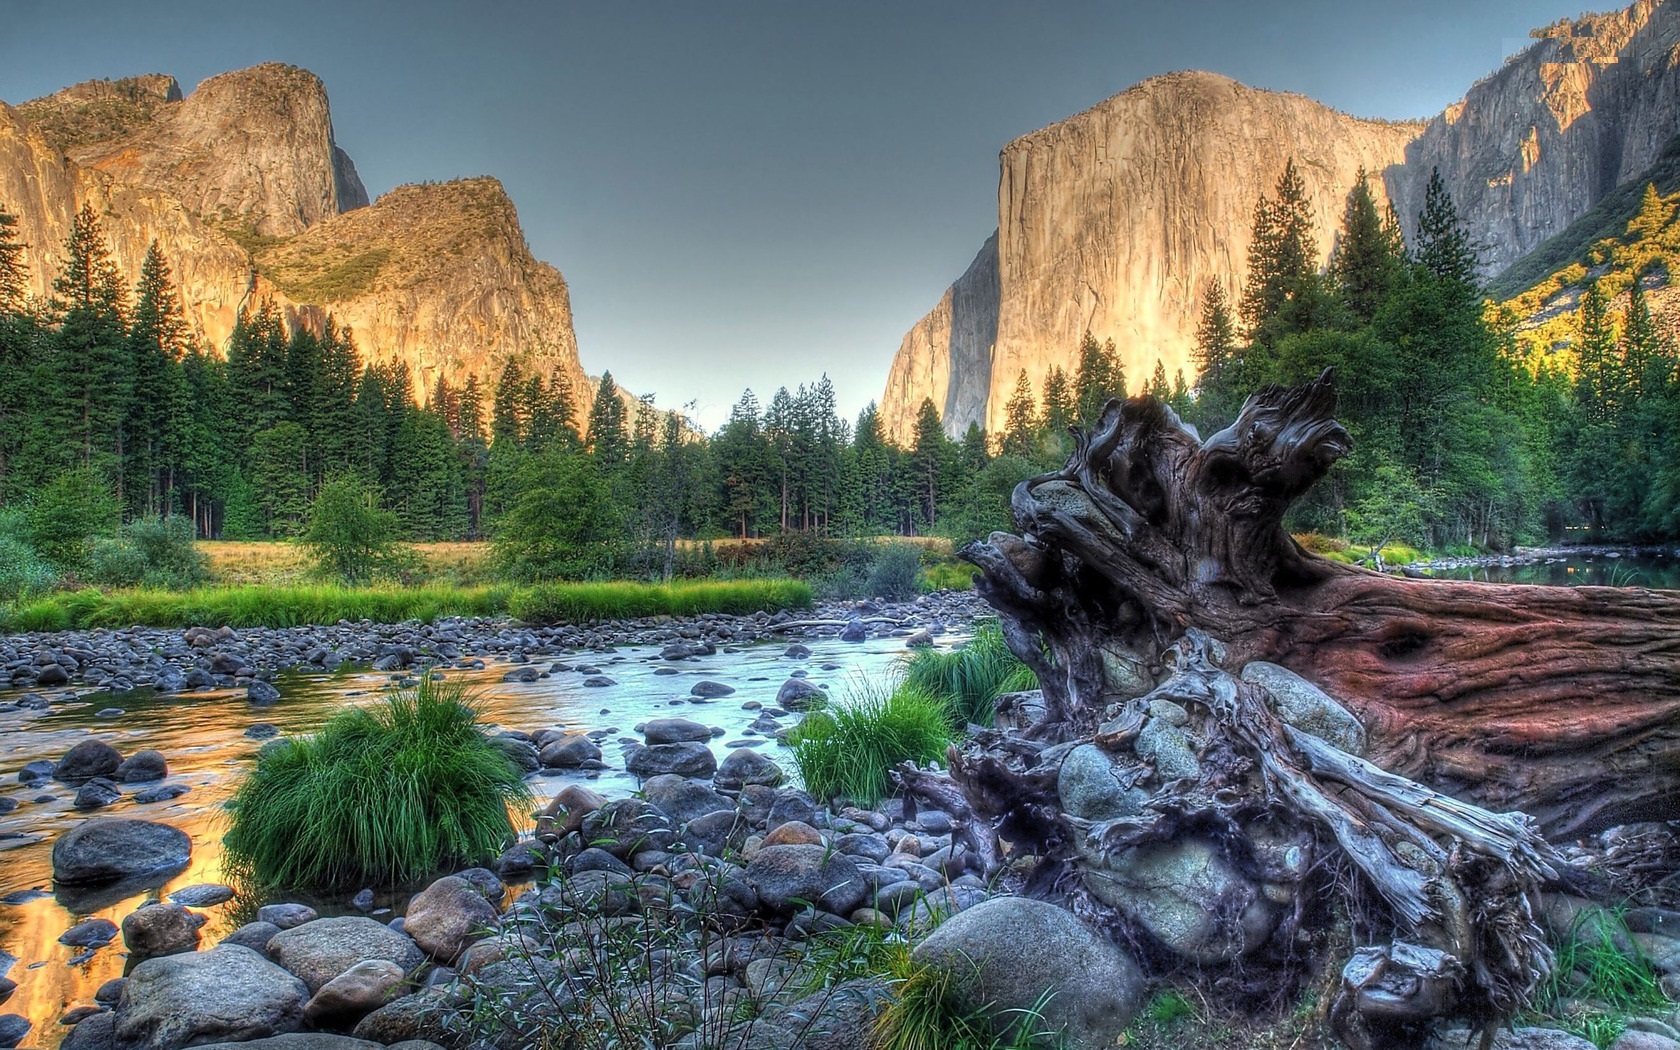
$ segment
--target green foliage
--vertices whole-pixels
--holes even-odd
[[[848,798],[858,805],[873,806],[893,792],[889,771],[906,760],[922,764],[942,759],[950,742],[949,709],[938,699],[918,689],[902,687],[890,691],[878,686],[860,688],[841,702],[807,715],[787,736],[806,789],[822,799]]]
[[[124,525],[116,538],[96,538],[91,540],[87,581],[99,586],[186,589],[201,585],[207,577],[207,560],[195,544],[191,523],[176,515],[170,518],[147,517]]]
[[[379,507],[377,492],[354,476],[345,475],[326,481],[311,506],[302,541],[311,552],[321,573],[351,585],[365,584],[401,554],[396,540],[397,524],[396,515]]]
[[[372,290],[379,276],[391,258],[392,250],[387,247],[375,247],[329,262],[317,269],[307,272],[297,267],[269,268],[266,273],[287,296],[295,301],[310,303],[334,303],[357,298]]]
[[[89,468],[76,468],[58,475],[39,493],[28,511],[29,530],[33,546],[46,560],[64,571],[82,570],[88,566],[90,540],[97,534],[115,532],[118,516],[116,501],[97,472]]]
[[[1169,1025],[1182,1020],[1196,1016],[1196,1007],[1181,993],[1172,989],[1156,994],[1144,1008],[1143,1015],[1147,1020],[1160,1025]]]
[[[0,508],[0,599],[12,600],[51,590],[58,582],[58,571],[35,551],[27,515],[21,508]]]
[[[882,545],[877,551],[863,589],[867,595],[894,601],[904,601],[915,597],[918,592],[918,580],[920,571],[921,553],[917,547],[903,543]]]
[[[1038,688],[1037,677],[1008,648],[997,620],[986,620],[977,626],[974,636],[963,646],[947,652],[930,649],[914,650],[904,660],[904,685],[915,692],[938,700],[945,705],[957,730],[968,724],[991,726],[999,695]]]
[[[527,807],[532,799],[517,768],[478,727],[476,710],[461,687],[427,678],[413,690],[395,693],[379,706],[342,711],[312,736],[286,738],[265,747],[235,797],[225,844],[233,869],[265,886],[327,890],[366,885],[409,885],[449,865],[469,865],[490,860],[515,838],[508,807]]]
[[[1578,915],[1569,932],[1553,945],[1555,960],[1550,980],[1537,991],[1532,1004],[1536,1014],[1592,1041],[1601,1048],[1607,1047],[1626,1027],[1626,1017],[1668,1009],[1669,1002],[1649,961],[1637,950],[1619,912],[1589,909]]]
[[[924,593],[943,590],[963,591],[972,589],[975,566],[948,558],[931,558],[924,556],[919,587]]]
[[[610,488],[594,458],[557,450],[528,458],[516,471],[514,487],[517,493],[510,508],[497,524],[492,542],[497,563],[506,576],[522,581],[578,579],[611,575],[622,528],[617,509],[610,501]]]
[[[906,952],[894,965],[895,997],[877,1019],[872,1046],[877,1050],[1049,1050],[1061,1045],[1060,1034],[1050,1029],[1042,1014],[1054,993],[1049,991],[1032,1009],[1008,1011],[966,1009],[960,1002],[958,991],[967,982],[961,973],[919,965]]]
[[[812,601],[810,585],[794,580],[755,579],[749,580],[688,581],[659,585],[626,581],[539,585],[515,592],[508,603],[508,613],[517,619],[535,624],[582,623],[663,615],[684,616],[705,613],[749,614],[757,611],[808,608]]]
[[[376,623],[431,622],[444,616],[488,616],[508,612],[511,590],[505,587],[456,588],[443,586],[351,588],[331,585],[306,586],[250,586],[179,591],[142,589],[106,592],[95,589],[62,592],[0,608],[0,632],[141,625],[167,627],[211,625],[283,627],[365,619]]]

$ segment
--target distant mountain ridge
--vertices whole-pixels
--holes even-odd
[[[1083,333],[1114,340],[1134,391],[1159,362],[1194,379],[1190,352],[1208,281],[1218,281],[1233,300],[1241,293],[1255,200],[1272,191],[1287,158],[1294,157],[1318,220],[1321,261],[1327,257],[1347,192],[1362,165],[1411,233],[1431,170],[1438,167],[1493,276],[1561,232],[1605,196],[1651,166],[1680,128],[1680,2],[1640,0],[1624,10],[1556,23],[1535,32],[1536,41],[1431,121],[1412,124],[1359,120],[1297,95],[1253,89],[1213,74],[1189,72],[1152,78],[1080,114],[1011,142],[1000,154],[998,227],[974,262],[899,345],[879,407],[891,435],[908,441],[921,400],[931,398],[953,437],[974,423],[997,433],[1021,370],[1039,394],[1052,365],[1072,372]]]
[[[567,287],[559,271],[531,256],[511,200],[492,177],[399,188],[371,203],[349,155],[335,142],[326,90],[318,76],[293,66],[267,64],[211,77],[185,96],[172,76],[156,75],[83,83],[15,107],[0,103],[0,204],[18,215],[34,294],[49,295],[73,215],[84,202],[95,205],[119,267],[132,281],[149,244],[156,239],[175,273],[189,321],[199,339],[213,348],[224,348],[241,309],[271,298],[291,324],[321,327],[329,315],[350,331],[365,361],[405,361],[420,396],[441,377],[459,386],[470,373],[492,382],[508,359],[520,359],[528,373],[564,374],[583,412],[592,393],[578,358]]]

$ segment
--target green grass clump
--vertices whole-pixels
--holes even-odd
[[[444,616],[486,616],[506,611],[510,589],[505,587],[454,588],[446,586],[357,588],[333,585],[206,587],[183,591],[140,589],[107,592],[95,589],[58,593],[0,610],[0,631],[58,630],[141,625],[164,627],[211,625],[283,627],[359,620],[392,623],[414,620],[429,622]]]
[[[954,561],[939,561],[932,564],[923,564],[919,587],[923,592],[930,592],[942,590],[961,591],[971,590],[973,585],[973,575],[976,570],[972,565]]]
[[[1670,1008],[1651,963],[1637,951],[1619,912],[1592,909],[1578,916],[1569,934],[1554,945],[1555,962],[1550,980],[1534,995],[1534,1010],[1540,1018],[1583,1037],[1602,1048],[1614,1041],[1626,1028],[1626,1018]]]
[[[997,620],[988,620],[980,624],[971,640],[959,648],[946,652],[929,649],[916,650],[904,661],[905,685],[945,702],[958,730],[970,723],[985,726],[992,725],[997,697],[1003,694],[1038,688],[1036,676],[1008,648]]]
[[[447,866],[488,862],[515,837],[509,806],[528,807],[532,799],[518,768],[488,740],[477,724],[477,712],[461,686],[428,679],[414,689],[393,694],[382,706],[344,710],[313,736],[283,739],[266,747],[234,798],[230,828],[224,842],[233,872],[264,886],[320,890],[413,883]]]
[[[1003,1011],[965,1009],[955,993],[963,982],[960,974],[916,964],[907,949],[894,960],[892,979],[897,993],[875,1021],[871,1046],[878,1050],[1046,1050],[1062,1045],[1059,1033],[1051,1031],[1043,1016],[1050,992],[1031,1009]]]
[[[924,763],[942,759],[950,743],[949,710],[943,702],[915,687],[901,686],[888,693],[884,688],[853,695],[845,702],[808,714],[787,736],[807,791],[822,799],[847,798],[860,805],[873,806],[893,793],[890,771],[904,761]]]
[[[810,607],[812,599],[810,586],[802,581],[783,579],[749,579],[700,581],[654,584],[623,581],[541,584],[516,593],[509,602],[508,613],[523,621],[540,624],[588,622],[665,615],[677,616],[716,613],[743,615],[756,612]]]

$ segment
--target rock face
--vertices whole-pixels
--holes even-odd
[[[959,436],[972,421],[996,433],[1020,371],[1025,369],[1037,395],[1052,364],[1073,372],[1083,333],[1113,339],[1131,382],[1147,379],[1157,360],[1193,376],[1190,352],[1207,282],[1219,280],[1233,300],[1240,295],[1256,198],[1272,191],[1289,158],[1295,158],[1317,216],[1337,217],[1360,166],[1375,174],[1398,162],[1419,126],[1358,120],[1300,96],[1255,90],[1213,73],[1187,72],[1153,78],[1085,112],[1009,143],[1000,156],[998,231],[936,308],[904,337],[881,406],[887,429],[900,442],[910,441],[920,400],[932,396],[949,433]],[[1328,255],[1329,239],[1320,237],[1320,262]]]
[[[492,382],[508,358],[519,358],[529,372],[565,377],[581,410],[593,394],[577,358],[567,286],[557,270],[531,257],[509,198],[493,178],[397,188],[371,206],[353,163],[334,139],[326,91],[317,76],[293,66],[267,64],[210,78],[185,97],[173,78],[159,75],[82,84],[14,108],[0,102],[0,204],[18,217],[32,293],[48,296],[76,210],[86,202],[98,212],[117,267],[132,282],[153,239],[169,261],[193,334],[214,349],[225,348],[241,309],[271,298],[289,325],[321,328],[329,316],[350,331],[365,361],[406,361],[418,396],[442,375],[459,384],[471,373]]]
[[[303,1007],[308,997],[303,982],[249,949],[225,944],[207,952],[165,956],[140,963],[128,977],[116,1008],[116,1035],[122,1042],[150,1050],[171,1050],[188,1045],[260,1038],[296,1031],[301,1025]]]
[[[1425,125],[1366,121],[1340,114],[1303,97],[1256,90],[1209,73],[1177,73],[1151,79],[1080,114],[1011,142],[1000,155],[998,230],[936,307],[905,335],[893,364],[880,407],[890,435],[906,444],[923,398],[931,398],[952,437],[976,422],[995,434],[1023,368],[1039,397],[1052,364],[1073,372],[1083,333],[1114,340],[1133,391],[1147,380],[1157,361],[1194,379],[1190,353],[1208,281],[1220,281],[1233,302],[1240,296],[1256,198],[1271,193],[1288,157],[1296,159],[1318,222],[1320,262],[1326,257],[1356,171],[1366,167],[1378,196],[1390,199],[1410,236],[1432,171],[1438,168],[1492,276],[1567,226],[1618,185],[1643,173],[1680,130],[1680,5],[1641,0],[1620,12],[1563,21],[1533,34],[1539,39]]]

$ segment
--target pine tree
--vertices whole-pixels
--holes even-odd
[[[521,413],[524,407],[527,391],[522,366],[517,359],[510,358],[505,364],[496,384],[493,396],[491,423],[491,441],[493,446],[497,444],[518,445],[523,441],[524,423]]]
[[[124,462],[119,490],[131,514],[165,514],[170,510],[176,472],[181,462],[178,416],[184,379],[179,366],[186,347],[186,326],[165,258],[154,240],[145,256],[135,299],[133,318],[128,335],[128,370],[133,390],[123,424]]]
[[[1414,256],[1416,263],[1438,280],[1461,289],[1463,294],[1473,298],[1478,290],[1476,278],[1477,254],[1437,168],[1432,170],[1426,192],[1424,208],[1420,214]]]
[[[950,443],[944,432],[937,409],[930,398],[924,398],[919,408],[915,429],[915,443],[909,458],[915,502],[911,528],[924,532],[937,518],[940,501],[947,496],[946,485],[952,462]]]
[[[44,421],[59,448],[53,461],[62,467],[77,465],[96,469],[114,479],[121,462],[122,423],[132,394],[123,318],[123,286],[93,207],[85,203],[74,219],[59,277],[54,281],[54,310],[58,325],[39,375],[44,395],[52,399]]]
[[[1361,168],[1348,198],[1340,233],[1330,264],[1330,276],[1341,301],[1355,327],[1369,324],[1386,300],[1400,272],[1404,248],[1398,240],[1397,231],[1379,215],[1365,170]]]
[[[1578,398],[1590,423],[1608,422],[1614,413],[1614,370],[1615,340],[1608,299],[1598,281],[1588,284],[1581,298],[1577,317],[1578,333]]]
[[[1629,223],[1627,231],[1633,241],[1655,243],[1669,224],[1674,214],[1674,207],[1658,193],[1653,183],[1648,183],[1643,193],[1639,211]],[[0,263],[0,273],[3,273],[3,263]]]
[[[1126,381],[1112,338],[1099,346],[1092,334],[1087,331],[1081,343],[1078,367],[1074,379],[1075,408],[1079,425],[1087,427],[1094,426],[1109,398],[1126,398]]]
[[[1076,411],[1072,386],[1066,372],[1058,365],[1051,365],[1045,380],[1043,404],[1043,428],[1047,435],[1054,440],[1059,449],[1066,438],[1068,428],[1073,425]]]
[[[1310,330],[1319,323],[1323,304],[1316,269],[1317,251],[1312,207],[1306,196],[1305,186],[1291,157],[1277,183],[1275,200],[1262,195],[1257,202],[1246,279],[1240,311],[1250,341],[1268,349],[1288,334]],[[1245,383],[1258,377],[1244,376]]]
[[[28,290],[28,273],[24,255],[27,246],[18,239],[18,217],[7,211],[4,202],[0,202],[0,314],[22,313],[27,302]]]
[[[618,388],[610,372],[604,372],[596,393],[589,417],[587,434],[588,450],[605,475],[623,464],[628,452],[628,437],[625,431],[625,406],[620,398]]]
[[[1035,444],[1034,437],[1037,430],[1037,408],[1030,379],[1023,368],[1019,373],[1014,393],[1006,405],[1006,421],[1001,450],[1002,454],[1023,458],[1031,457]]]

